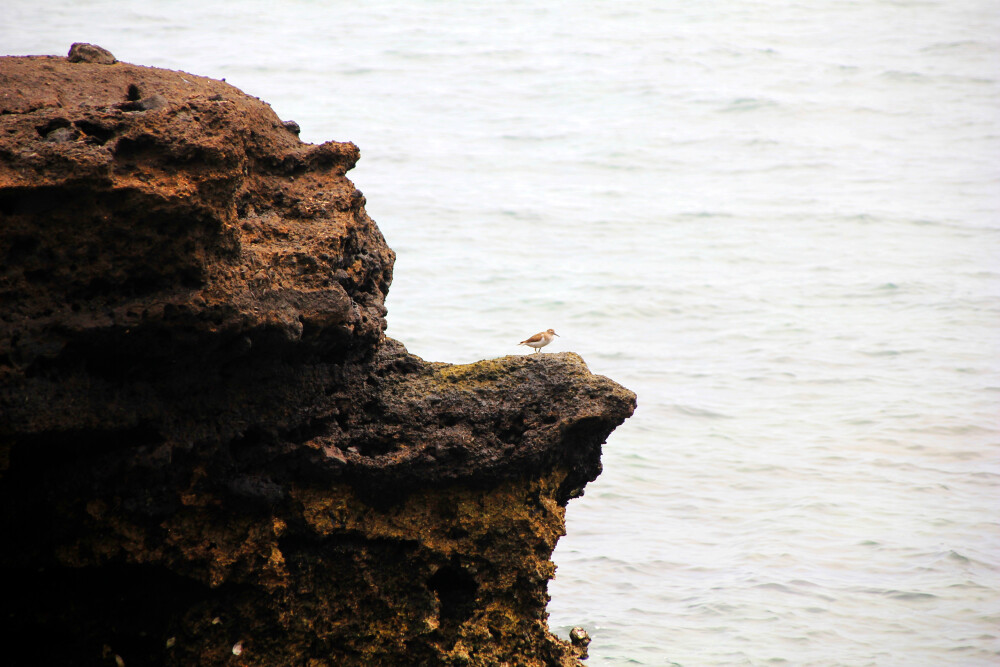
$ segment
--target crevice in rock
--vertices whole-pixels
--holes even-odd
[[[78,129],[86,135],[88,143],[92,143],[98,145],[103,145],[113,138],[116,134],[116,128],[112,126],[108,126],[97,122],[82,119],[73,122]]]
[[[450,563],[441,567],[428,579],[427,587],[436,594],[440,604],[440,616],[443,624],[448,625],[460,624],[470,618],[476,607],[476,598],[478,587],[475,577],[459,564],[458,559],[453,559]]]
[[[44,125],[36,126],[36,130],[41,137],[47,137],[49,134],[58,129],[71,127],[74,124],[69,120],[63,117],[57,117],[47,121]]]

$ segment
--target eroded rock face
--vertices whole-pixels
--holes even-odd
[[[545,589],[566,503],[599,473],[602,441],[634,410],[635,395],[590,371],[571,353],[510,357],[463,366],[426,363],[382,335],[393,256],[345,173],[360,156],[352,143],[303,144],[267,105],[221,82],[179,72],[51,57],[0,58],[0,455],[4,575],[23,585],[5,598],[5,622],[36,649],[24,664],[124,664],[371,665],[570,665],[581,651],[547,632]]]
[[[363,208],[364,198],[343,175],[360,157],[354,144],[330,142],[317,146],[300,143],[265,104],[222,82],[187,74],[123,64],[70,63],[61,58],[4,58],[0,67],[0,212],[3,216],[4,255],[0,292],[4,307],[0,354],[17,367],[60,363],[73,353],[64,347],[97,332],[118,331],[114,356],[134,350],[145,360],[158,347],[160,332],[184,330],[189,347],[212,357],[226,345],[240,349],[255,342],[307,344],[344,359],[372,351],[385,327],[383,301],[390,282],[394,255]]]

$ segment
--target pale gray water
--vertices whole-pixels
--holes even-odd
[[[225,78],[301,124],[305,141],[354,140],[364,157],[352,176],[399,259],[388,307],[391,334],[426,359],[461,362],[522,352],[514,343],[549,326],[562,335],[547,351],[570,350],[639,394],[639,411],[607,442],[604,475],[568,508],[569,533],[558,546],[550,625],[564,637],[574,624],[591,630],[593,665],[992,665],[1000,662],[1000,4],[992,0],[626,2],[202,2],[171,0],[151,3],[4,0],[0,54],[65,53],[72,40],[100,43],[123,60]]]

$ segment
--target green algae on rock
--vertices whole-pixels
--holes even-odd
[[[306,145],[263,103],[222,82],[168,70],[50,57],[0,58],[0,444],[0,494],[5,545],[0,562],[7,580],[21,582],[3,600],[9,632],[32,648],[30,664],[257,665],[575,665],[585,649],[550,634],[545,611],[552,550],[564,530],[565,505],[599,474],[602,442],[635,409],[635,394],[590,371],[573,353],[526,355],[458,365],[425,362],[383,334],[394,255],[364,209],[365,199],[344,175],[360,156],[353,144]]]

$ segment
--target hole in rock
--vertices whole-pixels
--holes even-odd
[[[116,157],[123,158],[131,158],[146,152],[153,151],[156,147],[156,142],[153,137],[146,135],[140,135],[133,138],[126,137],[119,140],[115,146],[114,150]]]
[[[475,607],[475,601],[478,589],[475,579],[468,571],[454,563],[442,567],[428,580],[427,587],[437,594],[440,604],[440,615],[442,620],[448,622],[462,623],[470,617]]]
[[[382,436],[377,434],[367,438],[363,437],[352,440],[352,447],[358,451],[362,456],[373,457],[390,453],[400,448],[401,444],[391,437]]]
[[[113,129],[105,127],[93,122],[84,120],[79,120],[74,123],[77,128],[89,137],[93,139],[98,145],[102,145],[112,138],[115,133]]]
[[[72,124],[68,119],[60,117],[59,118],[55,118],[49,121],[45,125],[36,126],[36,131],[41,137],[45,137],[55,130],[66,127],[70,127]]]

